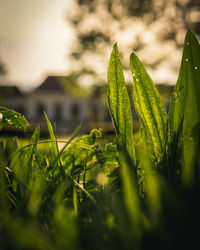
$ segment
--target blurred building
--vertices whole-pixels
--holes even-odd
[[[24,113],[26,104],[26,100],[25,95],[24,96],[16,86],[14,86],[4,85],[6,86],[0,85],[0,105],[5,107],[13,109],[16,111],[20,113]]]
[[[94,127],[101,127],[106,130],[112,130],[114,126],[112,126],[108,109],[106,103],[101,100],[100,96],[96,94],[92,97],[86,97],[76,96],[68,93],[62,83],[64,78],[65,77],[49,76],[45,80],[41,85],[32,92],[28,94],[22,94],[16,86],[0,86],[0,105],[14,110],[23,114],[29,122],[31,126],[29,129],[34,129],[40,123],[41,131],[45,131],[47,130],[44,113],[45,112],[50,120],[55,123],[58,134],[71,133],[78,125],[82,120],[86,120],[85,130],[89,130]]]
[[[106,101],[107,91],[107,87],[106,85],[95,87],[92,92],[92,96],[83,96],[79,93],[77,96],[65,88],[67,83],[65,76],[48,76],[40,86],[30,93],[26,94],[21,92],[16,86],[4,86],[0,85],[0,105],[14,110],[24,115],[30,123],[30,127],[27,129],[32,131],[40,123],[41,132],[47,132],[47,128],[44,113],[45,112],[52,123],[56,126],[56,130],[58,134],[70,134],[84,119],[86,122],[83,131],[87,132],[94,128],[101,128],[107,132],[113,132],[114,130],[109,110]],[[169,107],[169,100],[174,87],[163,84],[156,85],[167,111]],[[133,119],[135,120],[134,125],[134,129],[137,130],[139,125],[137,115],[134,107],[132,95],[132,86],[127,84],[127,88],[130,98],[132,108],[133,107],[132,111]]]

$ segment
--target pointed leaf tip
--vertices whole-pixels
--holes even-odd
[[[167,115],[157,90],[152,81],[149,75],[139,59],[133,52],[130,57],[130,63],[133,79],[133,95],[135,107],[137,113],[141,121],[144,135],[146,144],[154,158],[156,158],[158,163],[163,157],[165,150],[166,137],[167,129]]]
[[[125,83],[123,71],[120,60],[117,44],[113,45],[113,50],[111,54],[110,59],[108,70],[108,102],[111,113],[116,131],[118,136],[122,136],[124,145],[125,145],[127,150],[132,157],[133,155],[133,131],[132,116],[129,98]]]

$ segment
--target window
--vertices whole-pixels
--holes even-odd
[[[43,119],[44,118],[44,114],[45,108],[44,104],[39,103],[37,107],[37,116],[39,120]]]
[[[72,115],[72,119],[75,120],[77,120],[79,115],[80,109],[78,104],[76,103],[75,102],[72,106],[71,111]]]
[[[62,105],[59,103],[58,102],[55,106],[55,114],[54,118],[55,116],[55,121],[58,122],[60,122],[62,119]]]

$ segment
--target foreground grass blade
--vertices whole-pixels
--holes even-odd
[[[14,111],[6,108],[4,107],[0,107],[0,112],[1,116],[0,121],[0,130],[3,126],[7,126],[17,128],[24,130],[29,124],[25,118],[25,117],[21,115],[21,114]]]
[[[57,143],[57,139],[54,133],[52,125],[46,114],[47,113],[44,113],[45,115],[46,120],[48,129],[49,130],[50,138],[52,141],[52,146],[55,156],[58,156],[59,154],[58,146]]]
[[[69,172],[68,173],[69,176],[76,186],[80,188],[86,195],[93,203],[95,205],[97,205],[95,198],[81,185],[73,178]]]
[[[162,103],[159,95],[150,77],[146,71],[142,64],[136,55],[132,52],[130,59],[131,70],[133,75],[133,95],[135,107],[139,117],[141,121],[146,143],[150,152],[153,156],[158,162],[162,159],[165,153],[166,140],[167,128],[167,115],[164,107]]]
[[[170,118],[171,140],[174,147],[177,147],[177,143],[182,150],[183,164],[182,175],[184,184],[189,184],[193,182],[195,171],[195,162],[197,155],[198,140],[200,133],[200,128],[199,130],[200,122],[200,81],[199,83],[200,75],[200,48],[199,44],[197,40],[191,31],[188,31],[185,40],[181,66],[178,80],[174,91],[172,97],[170,105]],[[172,155],[172,157],[177,157],[176,155]]]
[[[32,146],[26,149],[27,150],[23,153],[23,149],[20,153],[21,154],[23,154],[23,163],[22,167],[15,171],[15,175],[16,173],[19,178],[21,175],[21,179],[26,179],[26,183],[28,183],[30,179],[31,177],[32,179],[32,174],[31,174],[33,170],[32,165],[32,161],[34,153],[36,150],[37,145],[40,135],[40,128],[38,125],[35,129],[33,134],[30,140],[30,144],[34,144]],[[23,174],[23,178],[22,176]]]
[[[58,154],[55,158],[52,164],[52,166],[54,166],[60,158],[62,154],[65,150],[71,143],[73,140],[77,135],[82,128],[85,122],[86,121],[82,121],[75,130],[72,134],[69,139],[64,146],[60,151],[59,153],[58,151]]]
[[[30,144],[35,144],[33,143],[37,144],[38,140],[39,142],[40,136],[40,126],[37,126],[35,129],[30,141]]]
[[[133,127],[132,116],[129,98],[126,87],[122,67],[120,61],[117,45],[114,45],[113,50],[111,54],[108,71],[108,101],[110,109],[114,123],[117,134],[121,137],[128,153],[129,153],[131,157],[135,158],[134,155],[135,155],[134,151],[133,142]]]

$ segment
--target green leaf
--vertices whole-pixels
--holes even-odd
[[[140,226],[142,225],[143,221],[143,217],[141,212],[140,199],[139,193],[137,176],[136,169],[128,167],[132,165],[133,164],[129,161],[132,161],[129,154],[124,149],[124,145],[121,137],[119,136],[117,139],[117,148],[119,153],[120,169],[121,183],[122,181],[123,198],[125,207],[130,219],[134,237],[135,237],[135,241],[138,241],[140,237]]]
[[[119,56],[117,45],[114,45],[113,50],[111,54],[108,71],[108,101],[115,128],[118,136],[117,141],[117,147],[119,155],[120,166],[120,170],[124,200],[124,203],[131,222],[132,229],[135,235],[139,236],[140,233],[137,227],[140,222],[140,211],[139,196],[137,184],[137,172],[136,168],[131,168],[136,164],[132,161],[135,159],[135,148],[133,142],[133,122],[130,104],[129,98],[126,87],[122,68]]]
[[[136,110],[139,117],[141,121],[144,135],[145,142],[148,148],[150,155],[158,162],[163,159],[165,152],[166,141],[167,127],[167,115],[164,107],[161,101],[160,97],[156,88],[147,72],[138,58],[134,53],[132,53],[130,59],[131,70],[133,75],[133,97]]]
[[[126,87],[122,68],[119,56],[117,45],[115,44],[112,51],[109,64],[108,73],[108,100],[109,106],[113,120],[117,135],[121,136],[126,149],[130,156],[134,158],[135,152],[134,154],[133,137],[133,125],[131,109],[129,98]]]
[[[3,107],[0,106],[0,113],[2,117],[0,119],[0,130],[3,127],[11,127],[18,128],[24,130],[29,124],[23,115],[7,108]]]
[[[183,182],[187,184],[191,183],[194,177],[194,166],[197,155],[198,137],[199,139],[200,131],[199,127],[200,125],[200,85],[199,81],[200,77],[200,48],[199,44],[197,40],[191,31],[188,31],[185,38],[184,48],[183,53],[180,71],[177,83],[173,93],[170,105],[170,125],[171,143],[173,148],[177,148],[178,144],[182,151],[183,161],[182,159],[183,167],[182,172]],[[171,157],[177,157],[174,150],[172,153]]]
[[[138,165],[138,169],[141,171],[138,173],[138,177],[140,184],[139,186],[141,190],[139,191],[144,195],[147,202],[150,208],[149,212],[153,217],[154,222],[158,220],[161,209],[162,202],[160,201],[162,200],[161,183],[162,178],[161,177],[154,167],[154,165],[149,158],[149,154],[144,154],[145,148],[146,146],[143,141],[141,141],[137,143],[136,148],[136,158],[138,159],[137,163]]]

